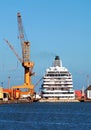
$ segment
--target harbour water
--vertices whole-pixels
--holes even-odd
[[[69,102],[63,103],[45,103],[35,102],[37,103],[15,104],[1,104],[0,107],[0,130],[91,130],[91,102],[85,102],[67,103]]]

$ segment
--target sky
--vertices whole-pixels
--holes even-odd
[[[18,38],[18,30],[17,13],[20,12],[22,19],[24,30],[28,40],[29,40],[31,44],[30,49],[30,60],[34,62],[34,67],[33,71],[35,72],[35,76],[32,77],[32,83],[35,85],[40,78],[44,75],[46,68],[50,67],[56,55],[58,55],[62,61],[63,66],[67,68],[69,70],[73,77],[73,81],[74,89],[82,89],[83,85],[86,88],[91,82],[91,58],[90,54],[91,46],[91,0],[1,0],[0,3],[0,86],[3,86],[5,88],[9,87],[8,83],[10,79],[10,86],[20,85],[23,84],[24,80],[24,70],[21,64],[13,53],[12,51],[5,42],[4,39],[5,38],[10,42],[15,49],[16,51],[19,55],[21,58],[21,48],[20,41]],[[41,82],[37,87],[36,85],[35,91],[39,91],[40,86],[41,88]]]

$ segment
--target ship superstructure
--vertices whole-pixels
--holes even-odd
[[[47,69],[46,70],[45,74],[44,74],[41,93],[42,98],[48,99],[52,99],[56,98],[61,99],[75,99],[75,95],[73,87],[72,75],[71,74],[68,70],[68,69],[62,66],[62,62],[59,57],[60,56],[56,56],[54,61],[52,67],[50,67]]]

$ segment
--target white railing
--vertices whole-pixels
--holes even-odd
[[[44,94],[41,96],[46,97],[53,97],[66,98],[73,97],[74,99],[75,95],[76,94]]]
[[[74,90],[47,90],[45,89],[41,91],[44,91],[42,92],[49,93],[70,93],[70,92],[74,93]]]

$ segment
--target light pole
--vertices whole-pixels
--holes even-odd
[[[89,87],[89,75],[87,75],[87,87]]]
[[[8,76],[8,87],[10,90],[10,76]]]

